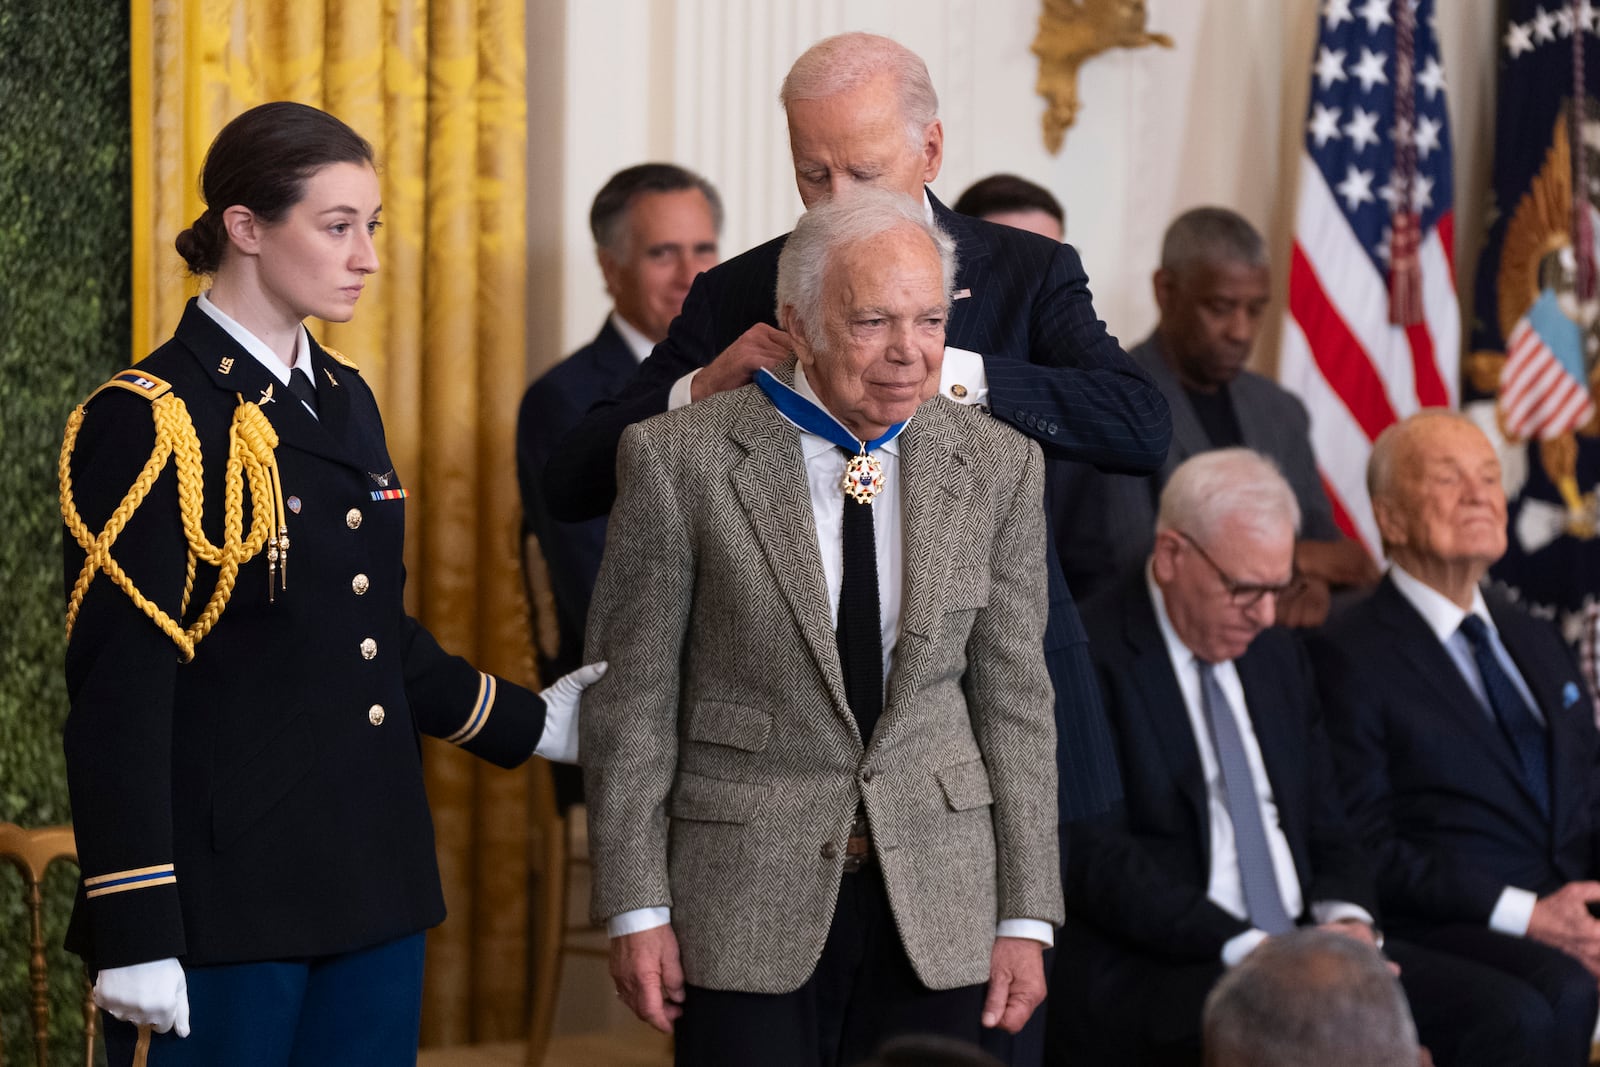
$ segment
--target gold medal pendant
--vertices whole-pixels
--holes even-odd
[[[870,504],[883,486],[884,476],[883,467],[879,460],[864,452],[850,458],[847,464],[842,486],[847,495],[854,499],[857,503]]]

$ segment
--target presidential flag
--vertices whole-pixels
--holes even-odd
[[[1500,59],[1491,222],[1476,276],[1472,342],[1463,380],[1464,407],[1490,434],[1501,451],[1510,506],[1507,556],[1491,572],[1512,593],[1564,622],[1569,640],[1578,640],[1580,610],[1594,602],[1600,579],[1600,543],[1596,539],[1595,485],[1600,473],[1600,433],[1592,384],[1596,354],[1596,202],[1600,171],[1600,114],[1594,99],[1600,77],[1599,14],[1591,3],[1560,0],[1509,0],[1500,35]]]
[[[1420,408],[1456,404],[1461,316],[1454,283],[1451,156],[1444,72],[1439,59],[1433,0],[1324,0],[1321,9],[1300,173],[1285,329],[1279,361],[1279,381],[1303,399],[1311,415],[1313,444],[1327,493],[1341,527],[1377,556],[1380,542],[1365,488],[1365,466],[1373,441],[1386,426]]]

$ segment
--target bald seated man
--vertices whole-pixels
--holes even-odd
[[[1377,861],[1379,901],[1390,931],[1454,957],[1462,981],[1472,980],[1516,1019],[1524,1052],[1503,1062],[1574,1067],[1589,1062],[1600,971],[1600,926],[1590,909],[1600,898],[1600,747],[1591,702],[1572,656],[1552,627],[1483,585],[1485,575],[1506,549],[1506,503],[1497,451],[1471,420],[1453,412],[1430,409],[1387,428],[1374,445],[1367,472],[1369,493],[1390,569],[1371,597],[1336,618],[1311,645],[1343,791],[1364,846]]]

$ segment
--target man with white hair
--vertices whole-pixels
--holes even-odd
[[[1161,466],[1171,433],[1167,404],[1146,374],[1131,362],[1095,315],[1082,264],[1072,246],[949,211],[927,189],[943,162],[943,136],[934,89],[922,59],[892,39],[852,32],[818,42],[795,62],[782,88],[797,186],[807,208],[870,186],[907,196],[957,242],[957,262],[940,391],[946,398],[975,407],[1035,440],[1049,458],[1084,461],[1109,470],[1146,474]],[[779,237],[700,275],[667,335],[625,391],[593,408],[544,469],[549,501],[560,519],[578,520],[604,512],[614,496],[617,444],[625,427],[673,407],[743,386],[759,368],[781,365],[795,345],[775,315],[774,294],[778,259],[788,237]],[[1122,793],[1078,612],[1054,554],[1041,563],[1051,602],[1044,647],[1055,695],[1060,816],[1063,821],[1104,812]]]
[[[777,286],[778,316],[798,357],[744,387],[629,428],[621,443],[619,496],[591,612],[588,646],[611,656],[610,682],[587,696],[583,739],[594,867],[593,914],[609,923],[617,991],[643,1020],[675,1033],[679,1064],[853,1064],[895,1032],[931,1032],[976,1041],[983,1026],[1018,1031],[1045,994],[1041,952],[1060,916],[1051,698],[1041,644],[1047,602],[1036,576],[1046,553],[1039,448],[976,411],[937,397],[953,261],[951,242],[904,196],[867,190],[808,212],[783,251]]]
[[[1271,937],[1311,923],[1374,945],[1376,898],[1369,864],[1348,832],[1306,655],[1291,632],[1273,627],[1277,604],[1295,582],[1293,561],[1300,511],[1294,492],[1269,459],[1246,448],[1202,452],[1175,469],[1162,492],[1149,561],[1085,604],[1085,615],[1126,787],[1125,805],[1111,817],[1073,826],[1066,892],[1068,914],[1052,983],[1052,1061],[1084,1066],[1199,1064],[1202,1005],[1219,977]],[[1391,944],[1427,1039],[1444,1044],[1444,1064],[1519,1062],[1514,1030],[1494,1004],[1476,1002],[1480,989],[1457,990],[1449,983],[1451,969],[1423,950]]]

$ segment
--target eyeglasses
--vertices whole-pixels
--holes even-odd
[[[1279,600],[1297,591],[1303,583],[1299,574],[1295,574],[1286,582],[1279,584],[1246,583],[1236,580],[1217,564],[1193,537],[1180,530],[1175,532],[1197,552],[1217,574],[1234,605],[1241,608],[1252,607],[1268,594]]]

